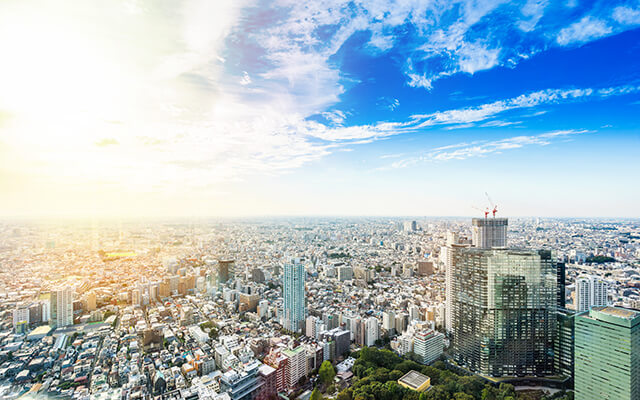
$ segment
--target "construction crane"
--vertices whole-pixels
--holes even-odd
[[[471,207],[479,211],[484,213],[485,220],[486,218],[487,220],[488,215],[490,212],[488,208],[484,209],[478,208],[480,207],[473,206]]]
[[[485,194],[490,204],[490,206],[492,210],[493,217],[495,218],[495,216],[497,212],[498,211],[497,206],[492,200],[488,193],[486,191]]]

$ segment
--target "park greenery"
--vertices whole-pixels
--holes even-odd
[[[586,258],[586,262],[589,263],[593,263],[600,264],[604,263],[615,262],[615,258],[607,256],[598,255],[596,256],[591,256]]]
[[[558,392],[553,396],[546,396],[540,391],[528,392],[524,393],[515,391],[514,386],[509,384],[501,384],[497,387],[488,383],[480,377],[458,373],[441,361],[437,361],[432,365],[428,366],[422,365],[408,358],[403,358],[388,349],[379,349],[371,347],[366,347],[351,355],[356,359],[352,371],[354,375],[352,385],[342,390],[337,396],[337,400],[552,400],[573,400],[573,393]],[[411,369],[430,377],[432,387],[427,391],[420,393],[403,387],[396,382]]]

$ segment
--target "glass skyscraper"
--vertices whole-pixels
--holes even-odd
[[[284,264],[283,279],[283,308],[282,323],[285,329],[295,332],[301,331],[306,317],[305,281],[306,275],[305,267],[300,261],[300,259],[292,259],[291,262]]]
[[[593,308],[589,311],[578,315],[575,320],[575,400],[640,400],[640,311],[614,307],[603,306]]]
[[[574,354],[575,332],[575,321],[576,313],[572,310],[561,308],[557,309],[557,328],[556,339],[554,345],[554,367],[556,373],[569,378],[573,378],[574,374]]]
[[[452,255],[451,272],[452,295],[450,300],[452,309],[452,353],[454,361],[473,372],[488,376],[544,376],[553,374],[553,347],[556,329],[557,279],[557,264],[553,261],[551,251],[542,251],[472,248],[455,248]]]

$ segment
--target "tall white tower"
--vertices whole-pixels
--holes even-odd
[[[73,325],[73,289],[66,287],[67,288],[62,288],[51,291],[50,297],[51,307],[51,321],[55,327],[63,327]]]
[[[365,345],[370,347],[375,345],[375,343],[379,338],[379,329],[378,322],[377,318],[373,317],[366,318],[366,334]]]
[[[581,275],[576,280],[575,307],[577,312],[587,311],[594,306],[604,306],[608,305],[608,296],[607,294],[608,286],[607,282],[597,277],[588,275]]]

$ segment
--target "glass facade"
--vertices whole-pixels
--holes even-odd
[[[640,400],[640,311],[605,306],[594,308],[577,316],[575,322],[575,400]]]
[[[574,375],[574,350],[575,328],[575,318],[576,314],[573,310],[561,309],[559,308],[557,312],[557,331],[556,340],[554,346],[554,368],[556,373],[572,379]]]
[[[523,251],[519,250],[466,248],[454,250],[452,268],[453,295],[452,299],[452,347],[454,360],[461,366],[481,375],[494,376],[544,376],[553,374],[553,346],[556,329],[557,279],[557,267],[549,251]]]
[[[295,332],[301,331],[306,317],[306,308],[305,285],[306,272],[304,267],[297,258],[284,265],[283,284],[283,325],[285,329]]]

